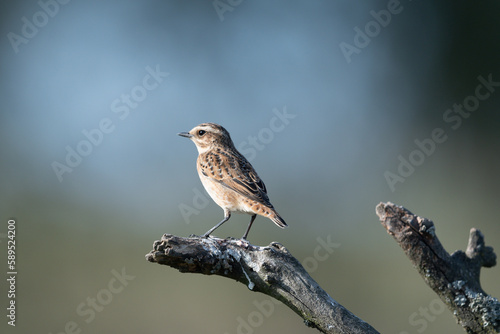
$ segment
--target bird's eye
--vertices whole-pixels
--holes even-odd
[[[205,130],[199,130],[198,133],[199,136],[203,136],[206,132]]]

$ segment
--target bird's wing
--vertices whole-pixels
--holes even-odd
[[[199,156],[199,161],[201,172],[206,176],[218,182],[237,193],[271,208],[273,207],[269,200],[265,185],[249,162],[240,154],[230,153],[219,150],[218,151],[208,152]]]

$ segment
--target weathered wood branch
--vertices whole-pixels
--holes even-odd
[[[281,301],[304,319],[306,326],[314,327],[324,333],[342,334],[347,333],[378,333],[372,326],[357,317],[329,296],[309,275],[297,259],[293,257],[283,245],[275,242],[265,247],[255,246],[241,240],[229,239],[191,237],[187,238],[164,234],[160,241],[156,241],[151,252],[145,256],[148,261],[170,266],[182,272],[210,275],[219,275],[236,280],[246,285],[250,290],[266,294]]]
[[[317,328],[324,333],[378,333],[375,329],[357,317],[334,300],[312,279],[297,259],[292,256],[284,246],[274,242],[266,247],[255,246],[241,240],[229,239],[191,237],[186,238],[165,234],[160,241],[154,242],[154,248],[146,257],[148,261],[170,266],[182,272],[218,275],[234,279],[244,284],[252,291],[264,293],[282,302],[303,318],[306,325]],[[380,203],[376,209],[377,214],[388,232],[402,248],[425,281],[449,308],[467,333],[478,333],[483,334],[500,333],[500,304],[497,299],[485,293],[480,284],[480,271],[482,267],[491,267],[496,265],[496,256],[491,247],[485,246],[483,234],[477,229],[471,229],[466,252],[456,251],[451,255],[446,252],[435,233],[435,226],[431,220],[414,215],[409,210],[391,203]]]
[[[481,267],[491,267],[496,265],[496,256],[492,247],[485,246],[483,234],[478,230],[472,227],[466,252],[456,251],[451,255],[446,252],[436,235],[434,224],[431,220],[414,215],[409,210],[389,202],[379,204],[376,208],[376,212],[387,231],[401,247],[424,280],[449,308],[467,333],[500,333],[500,303],[497,299],[485,293],[481,287],[479,279]]]

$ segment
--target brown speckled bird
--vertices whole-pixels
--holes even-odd
[[[270,203],[265,185],[247,159],[237,151],[227,130],[218,124],[212,123],[204,123],[195,127],[190,131],[177,134],[190,139],[195,143],[198,150],[197,169],[199,176],[204,187],[213,200],[224,210],[224,219],[204,234],[203,237],[207,237],[230,218],[232,212],[250,213],[251,219],[247,229],[242,237],[245,241],[257,214],[271,219],[277,226],[284,228],[288,226]]]

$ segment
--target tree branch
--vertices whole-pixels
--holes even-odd
[[[207,275],[219,275],[236,280],[246,285],[250,290],[266,294],[281,301],[304,319],[305,324],[310,327],[314,327],[324,333],[342,334],[347,333],[378,333],[374,328],[357,317],[334,300],[312,279],[297,259],[295,259],[283,245],[275,242],[266,247],[255,246],[241,240],[229,239],[191,237],[187,238],[164,234],[160,241],[156,241],[151,252],[145,256],[148,261],[170,266],[182,272],[191,273],[199,273]]]
[[[481,287],[479,278],[481,267],[491,267],[496,265],[496,256],[492,247],[485,246],[483,234],[473,227],[470,232],[469,240],[466,252],[456,250],[452,255],[448,254],[441,244],[435,233],[435,226],[431,220],[414,215],[409,210],[389,202],[379,204],[376,208],[376,212],[387,231],[396,240],[425,281],[449,308],[467,333],[500,333],[500,303],[497,299],[485,293]]]

